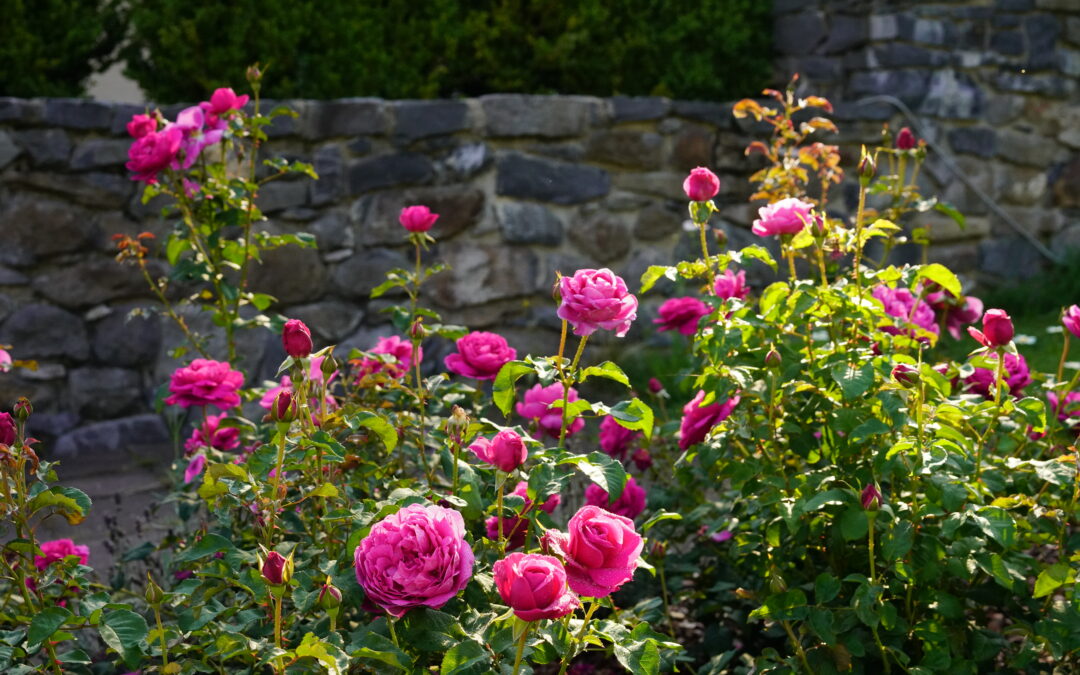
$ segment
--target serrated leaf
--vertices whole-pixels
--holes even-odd
[[[144,617],[124,608],[106,613],[98,627],[101,636],[108,646],[121,655],[126,665],[130,668],[135,668],[141,661],[143,657],[143,642],[148,634],[148,627]]]
[[[26,638],[27,643],[26,650],[29,655],[37,652],[47,639],[56,633],[65,622],[73,616],[72,612],[63,607],[49,607],[35,614],[29,625]]]
[[[352,429],[366,428],[374,432],[380,439],[388,452],[394,451],[399,441],[397,432],[393,425],[385,418],[377,414],[367,411],[360,411],[349,416],[346,421]]]
[[[654,414],[651,408],[637,397],[628,401],[622,401],[611,408],[610,414],[619,425],[629,429],[641,431],[648,442],[651,438],[654,424]]]
[[[375,632],[368,632],[356,643],[349,645],[349,655],[353,658],[359,658],[375,660],[402,671],[409,671],[412,667],[413,662],[411,657],[400,649],[390,640]]]
[[[303,638],[301,644],[296,647],[294,653],[297,658],[309,657],[317,660],[325,667],[328,675],[341,675],[343,662],[347,661],[343,653],[334,645],[321,640],[309,631]]]
[[[591,376],[602,377],[616,381],[628,387],[630,386],[629,379],[620,367],[610,361],[606,361],[598,365],[586,368],[581,372],[580,381],[583,382]]]
[[[314,497],[338,497],[340,493],[337,487],[331,483],[322,483],[308,495]]]
[[[502,366],[493,383],[492,398],[494,403],[505,416],[509,416],[515,397],[515,389],[517,380],[529,373],[535,372],[534,367],[526,362],[517,360],[508,362]]]
[[[1038,598],[1048,595],[1063,585],[1069,582],[1072,571],[1068,563],[1063,562],[1059,562],[1041,571],[1036,580],[1033,597]]]
[[[837,597],[841,589],[841,581],[831,574],[827,573],[822,573],[817,576],[814,583],[815,603],[819,605],[823,605],[828,603]]]
[[[954,273],[945,266],[938,263],[934,263],[920,267],[916,275],[916,280],[921,279],[932,281],[951,293],[958,298],[962,297],[962,287],[961,283]]]
[[[474,640],[468,639],[460,642],[447,651],[442,660],[440,668],[440,675],[459,675],[470,672],[476,667],[490,665],[490,656],[482,645]]]
[[[621,496],[627,480],[627,474],[625,468],[621,462],[601,452],[593,452],[586,456],[574,456],[562,460],[560,464],[573,464],[594,483],[606,491],[612,501],[616,500]]]
[[[643,294],[647,292],[662,278],[666,278],[671,281],[676,281],[678,277],[678,270],[676,267],[652,265],[642,275],[640,280],[641,284],[638,292]]]
[[[999,507],[987,506],[981,508],[975,513],[969,514],[969,519],[977,525],[985,534],[993,539],[1004,548],[1009,549],[1016,540],[1016,523],[1009,512]]]
[[[852,364],[838,364],[832,367],[830,371],[831,377],[841,388],[845,400],[853,400],[862,396],[874,384],[874,371],[871,364],[867,363],[858,368]]]
[[[28,506],[31,513],[47,507],[52,507],[72,525],[77,525],[84,520],[91,506],[91,499],[82,491],[74,487],[54,486],[36,495],[31,500]]]
[[[640,641],[632,641],[628,643],[616,643],[614,649],[615,656],[621,665],[630,673],[652,675],[659,673],[660,661],[659,649],[655,640],[651,639]]]

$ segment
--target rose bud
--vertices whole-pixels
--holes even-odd
[[[527,449],[521,437],[512,430],[502,430],[490,440],[483,438],[478,439],[469,448],[477,457],[504,472],[509,473],[523,464],[527,458]]]
[[[862,491],[861,496],[861,504],[864,509],[870,511],[877,511],[880,507],[882,496],[880,492],[874,483],[868,483]]]
[[[20,397],[17,401],[13,409],[16,417],[22,421],[26,421],[33,412],[33,408],[31,402],[25,397]]]
[[[326,611],[334,611],[340,607],[342,599],[342,594],[340,590],[332,584],[331,577],[327,576],[325,583],[321,585],[317,599],[317,603]]]
[[[1001,347],[1009,344],[1014,336],[1014,329],[1010,316],[1002,309],[991,309],[986,311],[983,317],[983,330],[980,331],[972,327],[968,327],[969,334],[986,347]]]
[[[766,355],[764,361],[766,368],[774,369],[779,367],[782,362],[782,358],[779,352],[775,348],[771,348]]]
[[[653,460],[649,452],[644,448],[639,448],[632,456],[632,460],[637,468],[643,472],[652,466]]]
[[[320,369],[322,373],[324,382],[329,383],[334,374],[338,369],[338,362],[334,359],[332,351],[325,356],[320,364]]]
[[[657,378],[653,377],[648,380],[648,388],[652,393],[657,394],[664,390],[663,385]]]
[[[1062,321],[1065,328],[1071,332],[1075,337],[1080,338],[1080,305],[1074,305],[1065,310]]]
[[[718,194],[720,187],[720,180],[712,171],[704,167],[695,167],[684,181],[683,186],[684,191],[690,200],[696,202],[705,202],[710,200]]]
[[[453,405],[450,416],[446,424],[447,433],[459,443],[467,432],[470,422],[468,413],[464,409],[457,405]]]
[[[892,370],[891,374],[893,379],[900,384],[906,387],[912,387],[917,385],[919,381],[919,370],[914,366],[903,363],[898,363]]]
[[[307,326],[300,320],[296,319],[292,319],[285,323],[282,334],[282,340],[285,351],[290,357],[297,358],[307,358],[311,353],[313,346],[311,333]]]
[[[147,576],[148,582],[144,593],[144,597],[148,604],[152,606],[160,605],[165,596],[163,589],[155,582],[149,572],[147,572]]]
[[[270,411],[270,418],[274,421],[282,423],[291,423],[296,416],[296,405],[292,396],[292,392],[287,389],[282,389],[275,398]]]
[[[269,585],[279,586],[287,584],[291,579],[293,571],[293,563],[292,554],[287,558],[283,556],[276,551],[269,551],[264,558],[260,555],[260,573]]]
[[[876,166],[872,156],[866,153],[865,148],[863,148],[863,154],[857,166],[857,171],[861,185],[865,187],[876,174]]]
[[[431,212],[427,206],[418,205],[403,208],[399,217],[399,222],[407,231],[415,233],[429,231],[440,215]]]
[[[896,148],[904,151],[913,149],[916,145],[916,139],[909,127],[903,127],[899,132],[896,138],[895,145]]]

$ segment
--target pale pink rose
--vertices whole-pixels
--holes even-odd
[[[609,512],[596,506],[587,505],[581,508],[569,521],[566,533],[549,529],[542,538],[543,547],[561,557],[565,565],[570,588],[580,595],[590,597],[606,597],[620,588],[623,584],[631,579],[639,563],[644,540],[636,531],[632,520]]]
[[[588,336],[599,329],[615,331],[617,337],[624,337],[636,315],[638,302],[635,296],[630,294],[623,279],[608,269],[580,269],[572,276],[559,278],[561,302],[556,315],[572,324],[575,335]]]
[[[476,331],[467,334],[456,341],[458,352],[450,354],[445,358],[445,365],[451,371],[460,375],[480,380],[494,380],[502,366],[516,358],[516,350],[510,347],[505,338],[495,333]]]
[[[659,331],[677,330],[681,334],[687,336],[693,335],[697,330],[699,320],[711,312],[711,308],[705,303],[694,297],[669,298],[658,309],[659,318],[654,319],[654,323],[659,325]]]
[[[735,396],[723,402],[716,402],[702,407],[702,402],[705,398],[704,390],[699,390],[695,396],[683,407],[683,418],[681,422],[679,446],[681,450],[685,450],[695,444],[702,442],[714,426],[728,417],[740,400],[740,396]]]
[[[556,382],[545,387],[538,383],[525,392],[522,401],[516,404],[516,412],[523,417],[536,420],[542,432],[553,438],[558,438],[561,430],[563,410],[561,407],[552,407],[552,403],[563,400],[563,387],[561,383]],[[579,417],[571,417],[567,429],[567,436],[579,431],[584,427],[585,421]],[[572,403],[579,398],[577,391],[572,386],[568,392],[568,402]]]
[[[812,219],[811,212],[813,205],[795,198],[787,198],[759,208],[759,218],[753,222],[752,230],[754,234],[761,236],[788,235],[799,233]]]
[[[227,410],[240,404],[238,390],[244,382],[243,374],[232,369],[228,363],[205,359],[195,359],[190,365],[178,369],[172,374],[169,388],[171,395],[164,400],[167,405],[179,405],[186,408],[193,406],[215,406],[222,410]]]
[[[0,349],[0,373],[9,372],[12,368],[13,360],[9,353],[5,349]]]
[[[567,585],[567,574],[562,562],[555,557],[538,554],[511,553],[505,558],[495,562],[493,568],[494,581],[501,598],[513,611],[518,618],[524,621],[534,621],[559,618],[571,613],[580,605],[580,601]]]
[[[628,477],[623,492],[617,500],[611,503],[609,493],[596,484],[590,484],[585,491],[586,504],[596,506],[613,513],[633,519],[642,513],[646,506],[646,491],[638,485],[633,477]]]
[[[69,556],[77,556],[80,564],[87,565],[89,556],[89,548],[84,545],[75,545],[72,539],[58,539],[44,542],[39,545],[43,555],[34,555],[34,565],[40,571],[45,570],[48,566]]]

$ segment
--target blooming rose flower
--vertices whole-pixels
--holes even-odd
[[[714,292],[717,297],[725,300],[733,298],[737,298],[741,300],[746,298],[750,291],[749,287],[745,286],[745,271],[741,270],[736,274],[730,269],[726,269],[723,275],[717,277],[714,286]]]
[[[151,131],[135,140],[128,152],[129,160],[124,166],[133,173],[132,180],[141,181],[155,185],[158,181],[157,175],[172,164],[180,151],[183,138],[183,130],[174,126],[157,132]]]
[[[617,500],[611,503],[609,493],[596,484],[590,484],[585,491],[586,504],[596,506],[616,514],[627,517],[632,520],[642,513],[646,506],[646,491],[636,483],[633,477],[629,477],[624,488],[623,492]]]
[[[893,289],[883,285],[879,285],[873,289],[873,297],[881,301],[887,314],[898,319],[902,325],[913,324],[931,333],[938,335],[940,330],[936,322],[936,316],[931,306],[905,288]],[[914,330],[905,330],[892,325],[885,325],[880,327],[882,331],[894,335],[905,334],[914,337]]]
[[[628,452],[631,443],[642,434],[638,431],[629,429],[619,424],[613,416],[605,416],[600,424],[599,441],[601,450],[613,458],[623,460]]]
[[[248,103],[249,95],[243,95],[237,96],[232,88],[218,88],[213,93],[205,108],[208,113],[218,116],[221,116],[231,111],[240,109]]]
[[[178,369],[172,374],[169,389],[171,394],[164,402],[169,405],[179,405],[186,408],[193,406],[215,406],[222,410],[227,410],[240,404],[240,398],[237,392],[245,380],[243,374],[232,369],[228,363],[205,359],[195,359],[190,365]]]
[[[450,371],[463,376],[481,380],[494,380],[502,366],[516,358],[516,350],[510,347],[505,338],[495,333],[476,331],[467,334],[456,341],[458,352],[445,356],[445,365]]]
[[[599,329],[614,330],[617,337],[624,337],[636,315],[638,302],[635,296],[630,294],[623,279],[607,268],[597,269],[580,269],[571,277],[560,277],[559,284],[561,303],[557,312],[558,317],[569,322],[573,327],[575,335],[588,336]]]
[[[696,332],[699,320],[711,312],[710,307],[699,299],[692,297],[669,298],[658,309],[659,318],[654,319],[654,323],[658,324],[660,331],[676,330],[686,336],[692,335]]]
[[[357,581],[363,588],[368,598],[396,617],[402,617],[411,607],[424,606],[439,609],[466,586],[472,575],[474,555],[465,538],[464,520],[459,512],[442,507],[411,504],[376,524],[356,548],[354,558]]]
[[[179,155],[170,166],[175,169],[188,169],[194,164],[203,149],[220,141],[223,135],[222,129],[205,128],[206,116],[203,110],[196,105],[179,112],[176,123],[167,125],[166,129],[177,128],[182,129],[183,137]]]
[[[1002,309],[991,309],[986,311],[983,317],[983,332],[969,326],[968,330],[969,334],[986,347],[999,347],[1008,345],[1014,335],[1014,329],[1010,316]]]
[[[643,547],[643,539],[636,531],[632,520],[592,505],[588,505],[581,508],[569,521],[566,533],[548,529],[543,538],[544,547],[563,558],[570,588],[580,595],[599,598],[609,595],[631,579],[638,565]]]
[[[895,147],[900,150],[910,150],[916,147],[916,138],[911,129],[905,126],[899,131],[895,141]]]
[[[641,471],[645,471],[653,465],[653,460],[648,450],[644,448],[640,448],[635,451],[632,457],[633,464]]]
[[[1080,391],[1075,391],[1067,393],[1061,401],[1055,392],[1049,390],[1047,397],[1052,411],[1056,413],[1060,422],[1068,424],[1070,421],[1075,425],[1080,421]],[[1080,432],[1080,426],[1074,426],[1075,431]],[[1076,418],[1071,420],[1068,418]]]
[[[271,411],[279,394],[284,391],[293,393],[292,383],[290,375],[283,375],[278,386],[270,388],[260,399],[260,407]],[[321,367],[326,357],[319,356],[311,359],[308,377],[314,386],[321,385],[325,377]],[[328,409],[336,409],[339,405],[332,395],[328,392],[325,401]],[[338,373],[334,371],[327,380],[327,387],[335,379]],[[314,398],[309,402],[312,407],[317,406],[317,402]]]
[[[184,483],[189,484],[197,478],[204,471],[207,460],[206,456],[202,454],[198,454],[191,459],[184,473]]]
[[[695,396],[683,407],[683,418],[681,422],[679,446],[681,450],[685,450],[691,446],[704,440],[714,426],[728,417],[740,400],[740,396],[735,396],[724,402],[715,402],[709,405],[701,406],[706,394],[703,390],[699,390]]]
[[[34,565],[41,572],[53,563],[69,556],[77,556],[80,564],[87,565],[89,556],[89,548],[84,545],[75,545],[72,539],[58,539],[44,542],[40,544],[43,556],[34,555]]]
[[[720,180],[712,171],[705,167],[695,167],[683,182],[683,189],[689,199],[696,202],[704,202],[710,200],[718,194],[720,187]]]
[[[506,541],[506,548],[510,551],[524,546],[529,524],[528,518],[517,516],[507,516],[502,518],[503,537]],[[499,517],[494,515],[485,520],[486,535],[489,540],[498,541],[499,537]]]
[[[156,131],[157,127],[157,123],[154,117],[144,114],[137,114],[127,123],[126,128],[130,136],[136,139],[141,138],[149,133]]]
[[[545,619],[556,619],[571,613],[580,605],[580,601],[568,587],[566,571],[562,562],[552,556],[537,554],[511,553],[506,558],[496,561],[493,566],[494,582],[503,601],[510,606],[516,616],[524,621],[535,621]]]
[[[1075,337],[1080,338],[1080,305],[1073,304],[1065,312],[1063,318],[1063,324]]]
[[[0,412],[0,445],[12,446],[15,443],[17,430],[15,421],[9,412]]]
[[[287,354],[294,358],[305,358],[310,355],[313,347],[311,332],[304,322],[298,319],[290,319],[284,325],[282,335],[282,343]]]
[[[190,454],[202,447],[208,446],[223,451],[228,451],[239,447],[239,429],[235,427],[220,427],[220,422],[227,417],[228,413],[219,413],[221,414],[208,416],[204,422],[193,430],[191,437],[185,443],[185,450]]]
[[[1032,382],[1029,369],[1025,359],[1021,356],[1006,353],[1004,363],[1006,381],[1010,394],[1020,398],[1023,388]],[[993,390],[996,380],[996,366],[995,369],[983,368],[975,368],[973,374],[964,380],[969,391],[980,394],[988,399],[993,398]],[[996,361],[997,353],[989,353],[986,358],[991,361]]]
[[[516,412],[523,417],[536,420],[541,431],[551,437],[558,438],[561,430],[563,409],[559,407],[552,407],[552,403],[563,399],[563,387],[561,383],[556,382],[545,387],[538,383],[525,392],[522,401],[516,404]],[[572,417],[567,428],[567,436],[579,431],[584,427],[585,421],[579,417]],[[568,402],[574,402],[579,398],[576,390],[572,386],[568,392]]]
[[[522,481],[517,484],[514,489],[509,494],[522,497],[525,501],[525,511],[529,508],[533,501],[528,496],[528,486],[526,482]],[[538,507],[549,515],[557,508],[561,501],[561,497],[558,493],[548,497],[543,504]]]
[[[439,217],[439,214],[432,213],[427,206],[418,205],[403,208],[399,217],[399,222],[407,231],[415,233],[429,231]]]
[[[753,222],[752,232],[760,236],[767,236],[799,233],[812,219],[811,212],[813,205],[795,198],[787,198],[759,208],[758,213],[760,218]]]
[[[394,357],[394,361],[387,363],[374,359],[364,358],[352,362],[358,367],[357,378],[381,372],[394,379],[401,379],[409,373],[413,366],[413,350],[411,342],[405,340],[398,336],[378,337],[377,345],[369,351],[374,354],[382,354]],[[417,361],[422,361],[423,355],[423,349],[418,347],[416,354]]]
[[[963,326],[976,322],[983,314],[983,303],[979,298],[972,296],[967,296],[963,298],[962,302],[951,293],[945,290],[928,292],[925,296],[925,300],[934,310],[937,316],[936,322],[939,326],[943,321],[948,332],[955,339],[959,340],[961,336],[960,330]]]
[[[498,433],[490,440],[483,437],[478,438],[469,448],[478,458],[507,473],[511,472],[523,464],[527,458],[527,449],[522,438],[512,430],[503,430]]]

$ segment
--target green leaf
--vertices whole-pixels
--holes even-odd
[[[841,533],[845,540],[851,541],[861,539],[866,537],[868,533],[868,519],[865,511],[860,507],[849,507],[842,515],[840,519],[840,525]]]
[[[260,311],[264,311],[274,303],[275,297],[271,295],[263,293],[252,293],[248,296],[248,300]]]
[[[676,512],[664,511],[660,511],[648,519],[641,527],[641,532],[646,532],[659,522],[666,520],[682,520],[682,515]]]
[[[235,550],[235,547],[231,541],[222,536],[215,533],[207,533],[197,542],[191,547],[185,550],[176,556],[175,560],[179,563],[189,562],[207,557],[220,552]]]
[[[659,674],[660,662],[660,653],[656,642],[653,638],[640,641],[631,641],[627,644],[622,642],[615,644],[614,651],[616,657],[619,662],[629,673],[653,675]]]
[[[358,641],[349,645],[349,655],[354,658],[375,660],[402,671],[408,671],[412,668],[413,662],[411,657],[400,649],[389,639],[377,633],[369,631]]]
[[[314,497],[337,497],[340,495],[337,487],[331,483],[323,483],[309,493],[309,496]]]
[[[787,283],[779,281],[768,286],[762,293],[759,301],[760,311],[763,316],[768,316],[772,309],[780,307],[785,300],[790,296],[791,290]]]
[[[871,364],[867,363],[858,368],[851,364],[837,364],[829,371],[833,379],[841,387],[845,401],[860,398],[874,383],[874,371]]]
[[[474,639],[468,639],[460,642],[447,651],[442,660],[440,670],[440,675],[458,675],[474,671],[478,666],[488,666],[490,662],[490,657],[484,647]]]
[[[641,431],[648,442],[651,438],[654,424],[654,415],[651,408],[637,397],[628,401],[622,401],[611,408],[610,414],[619,424],[625,428]]]
[[[187,238],[183,237],[177,231],[170,234],[166,247],[166,258],[171,266],[175,266],[181,254],[185,251],[189,249],[191,245]]]
[[[63,607],[49,607],[37,613],[33,618],[30,623],[26,638],[26,650],[28,654],[35,654],[45,642],[69,619],[73,616],[72,612]]]
[[[970,518],[985,534],[993,539],[1004,548],[1009,549],[1016,540],[1016,523],[1009,512],[999,507],[987,506],[981,508],[975,513],[970,514]]]
[[[527,374],[535,371],[533,366],[523,361],[514,361],[504,364],[497,375],[493,384],[492,399],[504,416],[509,416],[515,397],[515,386],[518,379]]]
[[[819,492],[807,499],[798,501],[795,508],[802,513],[811,513],[818,510],[827,504],[841,504],[847,502],[850,497],[850,492],[842,489],[836,488]]]
[[[1015,406],[1022,412],[1028,424],[1032,426],[1034,431],[1039,432],[1045,430],[1046,424],[1046,406],[1042,400],[1032,397],[1025,397],[1015,402]]]
[[[887,560],[896,560],[902,558],[911,550],[913,543],[913,524],[909,521],[898,521],[883,539],[881,548],[882,556]]]
[[[834,616],[832,612],[826,609],[818,608],[811,608],[808,618],[808,622],[813,631],[828,645],[833,646],[836,642],[837,638],[836,633],[833,627],[834,620]]]
[[[1036,580],[1033,598],[1039,598],[1048,595],[1061,586],[1069,582],[1071,574],[1071,569],[1068,563],[1063,562],[1059,562],[1041,571]]]
[[[804,592],[799,589],[791,589],[781,593],[775,594],[766,599],[765,604],[750,613],[749,618],[768,618],[774,620],[802,620],[807,614],[807,600]]]
[[[84,520],[91,506],[91,500],[84,492],[74,487],[55,486],[35,495],[28,505],[31,514],[45,507],[53,507],[56,513],[61,515],[72,525],[77,525]]]
[[[601,452],[593,452],[586,456],[575,456],[562,460],[559,464],[573,464],[592,481],[607,492],[611,501],[617,500],[622,494],[628,475],[623,464],[619,461]]]
[[[822,573],[817,576],[814,583],[815,602],[819,605],[823,605],[828,603],[837,597],[841,589],[841,581],[831,574],[827,573]]]
[[[595,376],[602,377],[613,380],[629,387],[630,383],[626,375],[620,367],[610,361],[606,361],[598,365],[586,368],[581,372],[580,381],[583,382],[591,376]]]
[[[934,282],[958,298],[963,297],[961,283],[954,273],[945,266],[938,263],[934,263],[920,267],[916,275],[916,280],[925,279]]]
[[[392,452],[398,443],[398,435],[396,429],[384,417],[368,411],[359,411],[347,418],[347,422],[354,431],[362,427],[372,430],[380,439],[388,452]]]
[[[297,658],[309,657],[318,660],[330,675],[341,675],[343,666],[347,666],[347,660],[344,654],[334,645],[321,640],[309,631],[304,637],[300,645],[295,648],[294,653]]]
[[[962,230],[966,228],[966,223],[965,218],[961,212],[949,203],[937,201],[933,208],[938,211],[953,219]]]
[[[140,615],[125,609],[121,609],[106,613],[98,627],[99,633],[108,646],[121,655],[126,665],[130,668],[135,668],[141,661],[143,657],[143,642],[148,634],[148,627],[144,618]]]
[[[643,294],[651,289],[659,279],[666,278],[671,281],[676,281],[678,277],[678,271],[676,267],[652,265],[642,274],[641,281],[641,285],[638,292]]]

